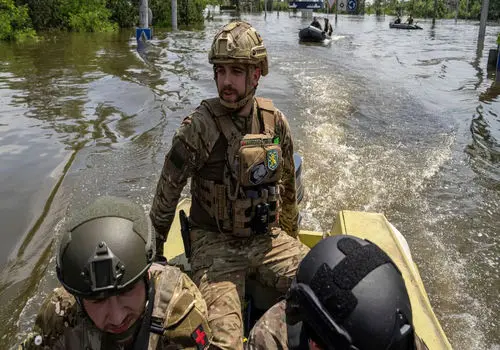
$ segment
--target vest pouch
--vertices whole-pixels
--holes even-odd
[[[282,151],[279,144],[273,144],[272,140],[269,136],[265,135],[250,134],[244,136],[241,142],[241,146],[239,152],[239,166],[240,184],[245,187],[256,186],[268,183],[276,182],[280,179],[282,170]]]
[[[232,210],[233,218],[233,235],[239,237],[247,237],[251,236],[252,232],[251,222],[252,220],[252,201],[251,197],[246,199],[238,199],[233,202]]]

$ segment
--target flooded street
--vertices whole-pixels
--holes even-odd
[[[488,50],[494,47],[499,27],[487,27],[484,49],[477,46],[478,22],[438,21],[432,30],[430,21],[418,20],[424,31],[389,30],[389,18],[339,16],[332,41],[324,46],[298,44],[298,31],[310,22],[284,13],[263,15],[241,15],[261,33],[270,56],[270,74],[260,80],[258,95],[272,98],[289,120],[295,139],[295,148],[304,158],[303,174],[306,194],[301,206],[303,215],[302,228],[328,232],[339,209],[382,212],[406,236],[437,316],[455,349],[500,349],[499,311],[500,153],[500,91],[486,71]],[[232,18],[223,16],[207,23],[204,31],[181,31],[174,33],[157,30],[155,39],[139,51],[131,29],[112,34],[48,34],[44,41],[34,44],[0,43],[0,238],[0,348],[13,346],[27,332],[45,295],[57,285],[54,266],[55,248],[68,215],[101,194],[129,197],[149,210],[163,161],[177,126],[203,99],[216,96],[212,67],[208,63],[207,53],[216,30]]]

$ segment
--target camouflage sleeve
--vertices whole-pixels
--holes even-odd
[[[76,323],[78,312],[78,306],[73,296],[67,292],[64,288],[61,287],[56,289],[47,297],[39,311],[35,321],[35,325],[33,330],[19,347],[21,349],[64,349],[64,337],[65,329],[69,327],[74,327]]]
[[[288,337],[285,319],[285,301],[281,301],[270,308],[257,322],[251,331],[249,336],[246,350],[284,349],[288,349]]]
[[[281,182],[281,201],[282,199],[280,217],[280,227],[292,237],[298,237],[298,219],[299,213],[297,204],[296,193],[295,165],[293,155],[293,142],[290,128],[285,116],[278,110],[275,112],[279,114],[278,123],[278,133],[280,136],[282,152],[284,160],[284,167]]]
[[[206,129],[212,129],[211,125],[207,125],[207,120],[195,112],[184,120],[179,128],[173,138],[172,145],[166,156],[160,178],[158,182],[150,214],[153,225],[160,239],[165,241],[174,218],[176,207],[182,191],[189,177],[207,161],[213,143]]]
[[[207,349],[212,339],[211,329],[208,323],[208,313],[206,304],[199,290],[192,280],[185,274],[185,273],[181,273],[172,295],[167,312],[168,317],[165,321],[166,336],[169,342],[177,345],[184,349]],[[173,279],[168,275],[172,271],[172,267],[165,269],[164,274],[167,274],[164,278],[171,283]]]

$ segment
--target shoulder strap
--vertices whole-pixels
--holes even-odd
[[[155,293],[154,304],[152,318],[155,322],[160,322],[163,326],[165,319],[168,317],[167,312],[168,306],[172,298],[182,276],[182,273],[180,269],[172,266],[166,265],[164,269],[156,280],[157,285],[156,289],[159,293]]]
[[[268,134],[275,135],[275,130],[276,122],[275,113],[276,109],[271,99],[264,98],[260,97],[256,97],[255,100],[260,111],[264,125],[264,133]]]
[[[174,292],[182,273],[180,269],[166,265],[161,271],[156,270],[151,278],[155,280],[155,288],[153,308],[151,318],[150,333],[148,350],[152,350],[156,349],[160,340],[160,336],[163,336],[166,330],[165,327],[166,320],[168,319],[168,306],[173,296]]]
[[[231,116],[221,104],[218,98],[214,98],[202,101],[201,105],[207,109],[212,116],[219,130],[224,136],[226,139],[228,144],[226,164],[226,168],[231,172],[232,177],[236,179],[238,176],[236,167],[232,166],[234,162],[228,161],[236,158],[239,148],[239,144],[241,140],[241,133],[237,128],[231,118]]]
[[[288,348],[291,350],[305,350],[309,349],[307,336],[304,331],[303,324],[302,322],[299,322],[294,325],[290,325],[289,323],[286,323],[287,329]]]
[[[202,101],[200,105],[201,106],[207,108],[210,113],[213,117],[219,117],[224,115],[227,114],[227,110],[220,103],[219,98],[210,98],[212,99],[207,99]]]

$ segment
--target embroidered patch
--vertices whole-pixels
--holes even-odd
[[[202,350],[208,347],[208,338],[204,330],[202,325],[200,324],[191,335],[192,339],[196,342],[197,348],[198,350]]]
[[[268,172],[264,163],[260,163],[254,166],[253,166],[250,172],[250,183],[251,183],[255,185],[259,184],[264,180],[268,173]]]
[[[277,150],[268,150],[266,155],[267,161],[267,166],[269,170],[273,171],[277,169],[279,163],[278,154]]]

